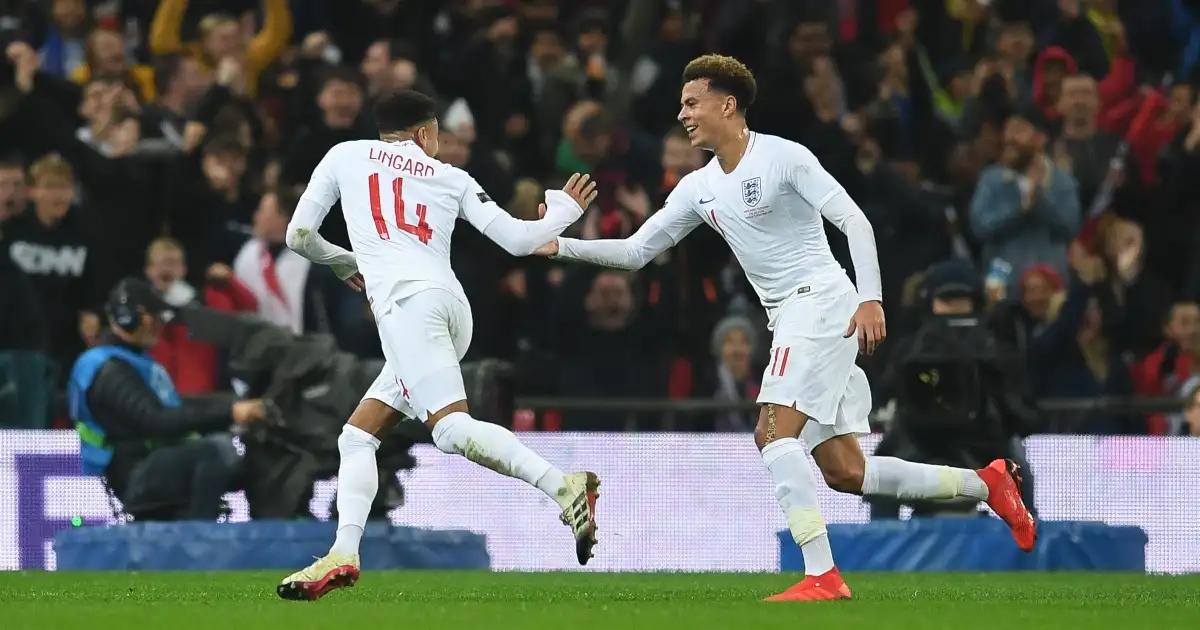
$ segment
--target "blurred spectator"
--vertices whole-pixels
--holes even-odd
[[[141,119],[141,136],[147,138],[163,138],[178,150],[184,148],[185,125],[190,108],[199,98],[211,81],[202,72],[200,64],[194,57],[178,54],[161,57],[157,64],[155,72],[156,98],[143,107]]]
[[[1189,436],[1200,437],[1200,378],[1189,382],[1189,387],[1185,396],[1185,408],[1178,428],[1180,434]]]
[[[561,360],[560,393],[567,396],[594,397],[612,397],[635,396],[648,390],[646,362],[648,352],[637,321],[631,276],[623,272],[602,270],[594,273],[581,272],[575,281],[576,291],[565,291],[561,299],[579,295],[580,283],[586,283],[581,304],[564,304],[559,314],[560,325],[576,317],[582,317],[584,326],[563,331],[564,336],[557,345]],[[567,414],[563,430],[610,430],[615,429],[603,414],[580,412]]]
[[[995,306],[992,316],[993,330],[998,338],[1008,343],[1023,356],[1027,356],[1030,340],[1041,332],[1049,322],[1053,304],[1060,303],[1063,298],[1064,283],[1062,277],[1048,265],[1040,264],[1029,268],[1021,275],[1018,287],[1018,299],[1005,300]]]
[[[1163,396],[1186,395],[1186,386],[1200,371],[1200,307],[1194,301],[1177,302],[1170,310],[1163,327],[1164,344],[1131,368],[1137,394],[1147,396]],[[1166,416],[1155,414],[1148,417],[1149,432],[1159,434],[1169,432]]]
[[[1080,206],[1085,212],[1092,207],[1093,201],[1102,185],[1109,176],[1112,160],[1117,154],[1122,139],[1097,129],[1099,98],[1095,80],[1088,75],[1076,74],[1063,79],[1057,110],[1062,116],[1062,133],[1054,142],[1050,154],[1060,168],[1072,174],[1077,182]]]
[[[1045,155],[1046,135],[1027,115],[1011,115],[1004,126],[1004,147],[1000,162],[984,170],[971,203],[971,225],[975,234],[983,243],[983,258],[1005,260],[1018,275],[1031,265],[1045,262],[1061,273],[1066,271],[1067,245],[1080,225],[1080,207],[1076,181],[1071,174],[1059,168]]]
[[[354,70],[331,68],[326,73],[315,98],[320,112],[320,118],[311,122],[301,130],[288,150],[280,181],[287,183],[299,183],[306,182],[313,169],[333,146],[342,142],[372,137],[377,135],[372,126],[360,117],[363,105],[363,89],[359,77]]]
[[[145,65],[128,63],[125,41],[120,34],[114,31],[102,29],[94,29],[86,38],[85,62],[70,73],[70,79],[84,86],[93,78],[103,77],[120,82],[133,89],[142,102],[152,101],[156,95],[154,69]]]
[[[285,240],[288,223],[299,199],[295,192],[286,187],[263,195],[253,220],[253,237],[247,241],[235,258],[232,268],[237,279],[247,287],[257,303],[257,312],[263,319],[297,334],[308,332],[330,332],[341,319],[331,320],[344,312],[354,310],[353,306],[343,309],[343,301],[350,300],[359,303],[357,296],[350,297],[327,267],[315,266],[286,247]],[[229,280],[226,274],[220,273],[216,279]]]
[[[257,94],[259,76],[268,65],[273,62],[287,43],[292,33],[292,19],[287,0],[263,0],[263,29],[256,34],[248,32],[235,17],[225,14],[211,14],[204,17],[198,27],[199,41],[185,42],[182,38],[183,24],[189,0],[160,0],[149,33],[149,47],[155,55],[187,53],[199,60],[205,70],[213,72],[222,60],[231,57],[239,58],[244,65],[243,72],[246,92],[251,95]]]
[[[145,276],[158,295],[170,306],[179,309],[196,303],[220,310],[254,312],[257,305],[253,294],[238,280],[228,273],[228,267],[211,271],[209,280],[202,293],[186,282],[187,268],[184,251],[178,241],[168,238],[160,238],[151,243],[146,253]],[[197,395],[228,388],[221,385],[218,377],[221,373],[218,350],[210,345],[190,339],[185,318],[177,318],[164,323],[158,342],[148,353],[156,362],[164,367],[181,395]]]
[[[42,67],[46,72],[59,77],[69,77],[87,63],[85,37],[91,26],[91,22],[85,0],[52,0],[50,6],[51,23],[43,38],[44,43],[38,52]]]
[[[35,287],[26,274],[7,256],[0,256],[0,351],[29,351],[50,354],[51,346],[45,316]]]
[[[27,191],[24,168],[19,162],[11,160],[0,160],[0,227],[6,220],[16,217],[24,212],[27,199]]]
[[[1110,319],[1113,315],[1113,305],[1103,303],[1096,293],[1096,287],[1105,280],[1106,268],[1098,258],[1090,257],[1079,261],[1065,298],[1053,300],[1049,324],[1029,342],[1029,354],[1035,392],[1038,396],[1070,399],[1111,396],[1126,396],[1133,394],[1133,382],[1112,340]],[[1089,433],[1145,433],[1144,425],[1132,418],[1096,412],[1090,415],[1080,430]]]
[[[29,278],[43,307],[52,343],[52,356],[65,369],[86,346],[95,342],[101,330],[99,313],[109,279],[104,268],[106,256],[94,239],[94,230],[78,208],[73,206],[76,183],[72,167],[59,156],[51,154],[30,166],[29,176],[32,210],[7,221],[4,226],[3,242],[8,255]]]
[[[250,226],[257,201],[246,183],[247,151],[243,143],[235,135],[216,136],[204,143],[203,148],[179,163],[169,192],[174,204],[169,208],[173,232],[191,255],[194,262],[189,281],[196,285],[213,264],[230,265],[251,232]]]
[[[718,401],[735,404],[751,403],[756,400],[761,386],[761,376],[755,372],[751,362],[755,347],[756,333],[753,325],[747,317],[731,316],[720,321],[713,331],[711,348],[712,356],[715,360],[704,372],[703,391]],[[711,429],[720,432],[734,432],[749,433],[753,431],[758,419],[757,411],[738,411],[717,413]]]

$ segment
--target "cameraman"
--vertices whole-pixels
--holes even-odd
[[[995,338],[978,316],[983,292],[974,269],[966,262],[952,261],[936,264],[926,277],[925,296],[928,300],[923,323],[915,333],[899,340],[882,384],[897,400],[896,420],[879,445],[875,455],[888,455],[926,463],[977,469],[996,458],[1014,459],[1023,469],[1022,499],[1033,510],[1032,482],[1028,466],[1024,461],[1021,439],[1033,433],[1039,425],[1038,412],[1026,398],[1027,389],[1022,359],[1009,347]],[[915,514],[925,516],[949,511],[975,513],[976,504],[949,505],[944,503],[911,504]],[[872,518],[897,518],[901,504],[871,499]]]
[[[175,312],[142,280],[129,278],[116,285],[104,306],[110,325],[97,345],[81,354],[73,367],[68,385],[69,412],[80,435],[83,474],[105,477],[107,485],[136,519],[146,510],[169,520],[215,520],[221,509],[222,496],[229,490],[240,468],[240,458],[227,431],[231,425],[251,423],[264,418],[262,401],[235,401],[231,398],[200,402],[182,401],[165,369],[145,354],[158,340],[165,321],[172,319]]]

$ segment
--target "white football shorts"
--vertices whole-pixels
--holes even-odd
[[[857,336],[843,337],[859,304],[857,292],[850,291],[835,295],[814,293],[798,294],[781,306],[776,316],[769,364],[764,373],[758,403],[793,407],[808,417],[801,435],[810,451],[824,441],[840,435],[870,433],[868,417],[872,407],[871,394],[866,375],[855,363],[858,352]]]
[[[386,362],[384,367],[363,398],[377,400],[408,416],[424,421],[430,413],[467,398],[459,363],[469,347],[473,330],[473,322],[469,305],[449,290],[430,288],[399,299],[390,309],[378,317],[377,324]]]

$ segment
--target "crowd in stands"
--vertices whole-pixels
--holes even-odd
[[[228,311],[254,312],[297,333],[327,332],[357,355],[381,356],[366,300],[284,246],[285,226],[315,164],[338,142],[376,136],[369,105],[382,93],[411,87],[436,97],[441,108],[441,160],[467,170],[509,213],[535,217],[541,193],[579,170],[599,181],[600,197],[570,233],[583,238],[626,237],[656,209],[677,182],[711,158],[691,146],[675,119],[682,68],[705,51],[733,55],[756,71],[760,93],[748,116],[752,129],[805,143],[864,209],[876,230],[891,337],[903,334],[923,312],[919,280],[931,265],[954,257],[972,261],[996,333],[1024,352],[1038,397],[1195,396],[1200,372],[1200,0],[39,0],[1,2],[0,154],[0,351],[36,351],[54,359],[63,374],[106,324],[98,306],[119,277],[144,275],[172,305],[196,301]],[[473,306],[475,335],[468,359],[499,358],[516,364],[521,394],[754,400],[767,353],[763,311],[720,235],[704,228],[636,274],[511,257],[464,224],[454,236],[453,264]],[[227,388],[219,354],[175,323],[153,352],[186,395]],[[1193,412],[1095,421],[1095,432],[1200,434]],[[749,431],[754,416],[733,412],[713,418],[714,430]],[[334,208],[322,233],[348,247],[341,211]],[[845,269],[853,270],[843,236],[831,228],[830,241]],[[563,429],[610,428],[583,419]]]

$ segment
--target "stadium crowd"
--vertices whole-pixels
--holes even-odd
[[[808,145],[866,212],[876,230],[891,337],[914,327],[930,296],[945,289],[979,296],[996,332],[1026,355],[1034,396],[1060,399],[1139,395],[1196,397],[1200,371],[1200,0],[8,0],[0,4],[0,36],[5,56],[0,93],[0,351],[37,351],[65,370],[106,326],[100,304],[122,276],[144,275],[171,305],[197,301],[222,310],[253,312],[295,332],[328,332],[361,357],[381,354],[366,300],[283,246],[285,227],[310,172],[329,148],[342,141],[375,136],[369,105],[380,93],[410,87],[435,96],[441,107],[441,160],[465,169],[514,216],[533,217],[543,189],[557,187],[574,171],[590,173],[600,184],[601,196],[571,233],[586,239],[628,236],[657,207],[680,178],[706,163],[675,121],[681,70],[697,53],[718,52],[739,57],[757,73],[760,94],[749,116],[751,128]],[[475,333],[468,359],[499,358],[518,365],[520,393],[557,396],[754,399],[767,352],[763,311],[719,235],[703,228],[636,275],[510,256],[466,225],[454,237],[453,263],[474,309]],[[153,353],[185,395],[228,389],[219,352],[169,323]],[[1200,404],[1180,414],[1090,419],[1084,431],[1200,435]],[[927,269],[950,259],[972,264],[968,285],[924,283]],[[750,431],[754,415],[732,412],[712,418],[713,430]],[[328,239],[348,246],[340,212],[334,210],[323,231]],[[844,236],[830,229],[835,254],[852,270]],[[580,415],[563,429],[612,428]]]

